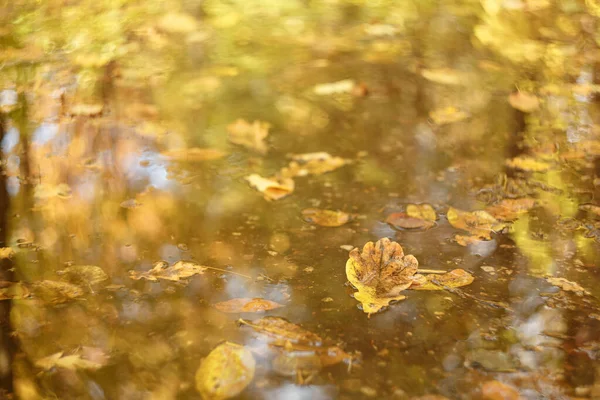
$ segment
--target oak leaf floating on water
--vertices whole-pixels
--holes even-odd
[[[228,154],[223,151],[217,149],[211,148],[202,148],[194,147],[192,148],[188,148],[168,150],[161,153],[165,157],[173,161],[188,162],[196,162],[217,160],[222,158]]]
[[[566,291],[571,291],[581,295],[585,294],[589,294],[589,292],[577,283],[568,280],[564,278],[556,277],[549,277],[545,280],[552,285],[560,288]]]
[[[229,141],[233,143],[255,151],[263,155],[267,153],[267,146],[265,142],[266,137],[268,136],[271,125],[269,123],[256,120],[252,123],[250,123],[243,119],[239,119],[227,126],[228,136]]]
[[[333,171],[343,166],[351,163],[351,160],[331,155],[325,152],[313,152],[315,153],[310,153],[291,155],[292,160],[288,166],[288,167],[282,169],[281,175],[290,178],[299,176],[318,175]]]
[[[251,352],[243,346],[235,343],[228,342],[224,342],[213,349],[202,361],[195,375],[196,388],[201,395],[203,399],[218,400],[226,399],[234,397],[240,394],[252,381],[254,377],[256,363]]]
[[[452,106],[436,109],[429,112],[429,115],[433,122],[438,125],[443,125],[462,121],[470,117],[471,114]]]
[[[431,205],[427,204],[409,204],[406,209],[406,212],[402,212],[390,214],[386,219],[387,223],[397,228],[410,229],[428,229],[435,225],[435,221],[437,220],[437,214]]]
[[[236,298],[214,304],[214,307],[221,312],[230,313],[243,313],[262,312],[279,308],[284,306],[284,305],[268,300],[260,298]]]
[[[535,204],[535,200],[531,198],[520,198],[516,199],[504,199],[498,203],[490,206],[486,208],[486,212],[487,212],[498,220],[501,221],[513,221],[519,218],[523,214],[529,211]]]
[[[509,94],[508,101],[512,107],[525,113],[529,113],[534,111],[539,108],[539,100],[536,95],[525,92],[520,91]]]
[[[154,267],[148,271],[130,271],[130,278],[134,280],[146,279],[152,281],[157,281],[160,279],[178,282],[182,279],[188,278],[198,274],[202,274],[209,268],[193,262],[183,261],[179,261],[170,266],[165,261],[161,261],[154,264]]]
[[[355,299],[362,303],[364,313],[372,314],[377,312],[394,300],[401,300],[405,298],[400,292],[410,287],[413,282],[413,277],[416,273],[418,268],[418,261],[413,255],[404,255],[402,247],[398,243],[390,241],[387,237],[375,242],[369,242],[364,246],[361,253],[357,247],[349,253],[349,258],[346,264],[346,275],[351,284],[358,290],[354,295]]]
[[[491,233],[499,231],[504,228],[505,224],[500,222],[487,212],[482,210],[479,210],[471,212],[464,211],[450,207],[447,213],[447,218],[449,222],[453,227],[470,232],[472,236],[487,240],[491,240]]]
[[[349,214],[342,211],[337,211],[322,209],[313,208],[309,208],[302,211],[302,217],[306,222],[326,227],[338,227],[343,225],[350,221],[354,218],[354,214]]]
[[[285,197],[293,192],[295,187],[294,181],[290,178],[281,178],[275,177],[269,178],[265,178],[257,174],[252,174],[244,178],[255,189],[263,194],[263,196],[267,201],[278,200]]]
[[[318,346],[322,345],[322,339],[317,335],[297,325],[290,322],[283,318],[277,317],[265,317],[258,320],[250,321],[242,319],[238,319],[238,324],[252,328],[256,332],[269,337],[276,341],[284,342],[288,341],[291,343]]]
[[[447,288],[454,288],[466,286],[472,283],[474,279],[472,275],[462,269],[455,269],[443,274],[417,275],[413,278],[413,282],[409,289],[414,290],[443,290]]]
[[[537,160],[535,158],[527,156],[520,156],[515,158],[511,159],[505,161],[505,165],[511,168],[517,169],[525,171],[536,172],[544,172],[550,169],[550,164],[546,162]]]

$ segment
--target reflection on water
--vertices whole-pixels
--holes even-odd
[[[453,399],[492,398],[502,381],[505,398],[551,399],[600,398],[598,272],[600,155],[596,78],[598,8],[592,2],[506,1],[291,1],[243,2],[156,0],[146,2],[0,0],[0,126],[3,164],[1,233],[3,290],[5,324],[0,365],[5,390],[14,390],[18,399],[199,399],[194,376],[202,360],[223,340],[247,346],[257,362],[252,381],[239,398],[286,399],[416,398],[430,393]],[[465,269],[476,279],[459,290],[405,291],[407,298],[370,317],[359,309],[344,271],[349,250],[384,237],[395,240],[427,270]],[[237,320],[255,321],[266,315],[281,317],[323,339],[323,345],[265,341],[254,331],[238,326]],[[161,259],[172,266],[182,259],[212,268],[182,279],[132,280],[130,271],[147,272]],[[437,219],[429,229],[395,228],[384,221],[392,213],[405,212],[410,203],[431,203]],[[223,313],[213,304],[236,298],[264,298],[286,306],[265,312]],[[325,227],[303,221],[302,210],[309,208],[340,210],[357,216],[339,227]],[[60,274],[69,266],[99,266],[109,278],[95,284],[90,276],[74,284]],[[464,211],[486,210],[499,219],[491,230],[479,219],[456,222],[447,217],[449,206]],[[319,151],[351,161],[335,167],[307,159]],[[252,173],[271,181],[261,194],[247,183]],[[341,349],[349,356],[326,364],[324,350]]]

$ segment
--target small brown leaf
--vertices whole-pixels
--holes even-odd
[[[100,267],[91,265],[74,265],[66,268],[58,272],[62,280],[81,286],[93,286],[105,281],[109,278],[107,274]]]
[[[240,394],[252,381],[254,377],[256,363],[251,352],[243,346],[229,342],[224,342],[213,349],[201,363],[195,375],[196,387],[203,399],[220,400],[231,398]]]
[[[303,219],[307,222],[326,227],[337,227],[343,225],[352,220],[354,216],[350,214],[340,211],[327,210],[323,209],[309,208],[302,211]]]
[[[519,218],[519,216],[525,213],[535,206],[535,200],[530,198],[520,198],[518,199],[505,199],[494,205],[487,207],[486,210],[492,216],[501,221],[513,221]]]
[[[250,123],[243,119],[239,119],[227,126],[229,141],[233,143],[255,151],[263,155],[267,153],[267,146],[265,142],[266,137],[268,136],[271,125],[269,123],[256,120],[252,123]]]
[[[263,194],[266,201],[278,200],[287,196],[293,192],[295,186],[294,181],[290,178],[279,178],[275,177],[269,178],[264,178],[257,174],[252,174],[245,178],[252,187]]]
[[[491,239],[491,233],[499,231],[505,226],[504,224],[499,222],[491,215],[488,212],[480,210],[472,212],[467,212],[450,207],[447,213],[447,218],[449,222],[453,227],[470,232],[473,236],[488,240]]]
[[[443,290],[446,288],[455,288],[465,286],[471,284],[474,279],[472,275],[462,269],[455,269],[444,274],[436,275],[433,274],[425,276],[415,276],[413,283],[410,287],[411,290]]]
[[[534,95],[526,92],[518,91],[510,94],[508,100],[511,106],[516,109],[521,111],[527,113],[533,112],[539,108],[539,99]]]
[[[370,314],[377,312],[394,300],[400,300],[406,298],[399,293],[408,288],[413,282],[412,278],[418,270],[418,261],[413,255],[404,255],[402,247],[398,243],[390,241],[387,237],[375,242],[369,242],[364,246],[361,253],[357,247],[349,253],[349,258],[346,264],[346,274],[349,281],[358,291],[353,297],[362,303],[364,312]]]
[[[321,346],[322,340],[319,336],[296,325],[280,317],[265,317],[254,321],[249,321],[239,318],[238,323],[242,325],[248,326],[258,333],[274,338],[275,340],[286,341],[295,344],[300,344],[316,346]]]
[[[291,178],[299,176],[318,175],[333,171],[341,167],[350,163],[352,161],[331,155],[325,152],[316,152],[314,153],[297,154],[291,156],[292,160],[289,165],[281,170],[281,174],[282,176]]]
[[[575,292],[579,294],[589,294],[589,292],[577,283],[568,280],[564,278],[554,277],[546,277],[547,282],[566,291],[570,291]]]
[[[202,274],[206,271],[207,267],[191,262],[179,261],[170,266],[165,262],[161,261],[154,264],[154,266],[151,270],[143,272],[135,271],[130,271],[130,278],[134,280],[146,279],[152,281],[157,281],[160,279],[172,281],[176,282],[198,274]]]
[[[262,312],[282,307],[283,305],[272,301],[260,298],[236,298],[214,304],[214,307],[219,311],[227,313]]]
[[[393,213],[388,216],[385,221],[387,223],[398,229],[400,228],[405,229],[426,229],[430,228],[435,225],[435,222],[423,219],[410,216],[408,213],[402,212]]]

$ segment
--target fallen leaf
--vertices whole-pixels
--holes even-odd
[[[422,275],[415,275],[412,284],[408,289],[415,290],[443,290],[446,288],[455,288],[465,286],[471,284],[474,279],[472,275],[462,269],[455,269],[444,274],[431,274],[426,276]]]
[[[318,95],[328,95],[346,93],[351,93],[355,87],[355,83],[352,79],[343,80],[331,83],[319,84],[313,88],[313,92]]]
[[[505,165],[511,168],[518,169],[525,171],[538,172],[542,172],[546,171],[550,168],[550,164],[542,161],[539,161],[531,157],[525,156],[520,156],[509,160],[506,160]]]
[[[579,294],[589,294],[589,292],[577,283],[568,280],[564,278],[551,277],[546,278],[547,282],[566,291],[570,291],[575,292]]]
[[[333,171],[341,167],[350,163],[352,161],[335,156],[331,156],[329,153],[323,152],[316,152],[314,153],[309,153],[293,155],[291,157],[293,161],[285,168],[281,170],[281,175],[290,178],[299,176],[318,175]]]
[[[260,298],[236,298],[214,304],[214,307],[221,312],[230,313],[257,312],[262,312],[282,307],[283,305],[272,301]]]
[[[305,221],[311,223],[321,226],[328,227],[337,227],[343,225],[352,220],[354,216],[350,214],[340,211],[327,210],[323,209],[309,208],[302,211],[302,216]]]
[[[470,114],[464,111],[458,109],[455,107],[451,106],[430,111],[429,115],[433,122],[438,125],[442,125],[461,121],[466,119],[470,117]]]
[[[256,363],[251,352],[243,346],[229,342],[224,342],[213,349],[202,361],[195,375],[196,388],[201,395],[203,399],[218,400],[231,398],[240,394],[252,381],[254,377]]]
[[[57,272],[61,277],[62,280],[81,286],[94,286],[108,279],[108,275],[100,267],[92,265],[80,265],[78,266],[71,266]]]
[[[54,368],[61,368],[71,370],[97,370],[104,366],[103,364],[85,359],[82,358],[80,354],[64,355],[63,351],[54,354],[35,361],[35,366],[42,369],[47,370]]]
[[[398,229],[427,229],[435,225],[435,223],[431,221],[426,220],[409,216],[408,213],[402,212],[393,213],[388,216],[385,221],[387,223]]]
[[[454,241],[455,239],[456,243],[462,246],[466,246],[477,243],[483,241],[479,236],[464,235],[460,235],[458,234],[454,236]]]
[[[265,178],[257,174],[253,174],[246,177],[245,178],[252,187],[263,194],[264,198],[269,201],[278,200],[292,193],[295,186],[294,181],[290,178],[279,178],[275,177],[269,178]]]
[[[197,264],[193,262],[179,261],[170,266],[165,261],[161,261],[154,264],[154,266],[151,270],[143,272],[135,271],[130,271],[130,278],[134,280],[146,279],[152,281],[156,281],[162,279],[176,282],[193,276],[198,274],[202,274],[206,271],[208,267]]]
[[[161,31],[169,33],[178,34],[183,34],[192,32],[197,29],[197,22],[195,18],[191,15],[186,13],[174,12],[169,12],[161,17],[158,21],[157,26]]]
[[[361,253],[357,247],[349,253],[349,258],[346,264],[346,275],[350,283],[359,291],[353,296],[362,304],[364,312],[370,314],[377,312],[394,300],[401,300],[405,298],[400,292],[408,288],[413,282],[412,278],[418,270],[418,261],[413,255],[404,255],[402,247],[398,243],[390,241],[387,237],[375,242],[369,242],[364,246]]]
[[[519,216],[525,213],[535,206],[535,200],[530,198],[520,198],[518,199],[505,199],[494,205],[487,207],[486,211],[495,218],[500,221],[513,221],[519,218]]]
[[[592,213],[598,216],[600,216],[600,206],[595,205],[591,204],[583,204],[579,206],[579,209],[585,211]]]
[[[267,153],[267,146],[265,142],[266,137],[268,136],[271,125],[269,123],[256,120],[252,123],[250,123],[243,119],[239,119],[227,126],[229,141],[233,143],[255,151],[263,155]]]
[[[24,299],[30,297],[30,292],[28,288],[23,283],[19,282],[0,281],[0,300],[5,300]]]
[[[36,282],[31,284],[31,288],[34,295],[46,303],[53,304],[63,303],[84,295],[84,290],[79,286],[66,282],[47,280]]]
[[[280,317],[266,317],[253,321],[249,321],[242,319],[237,320],[239,324],[250,327],[255,331],[283,342],[288,341],[291,343],[295,343],[307,345],[318,346],[322,345],[322,340],[319,336],[292,323]]]
[[[15,254],[13,249],[10,247],[4,247],[0,248],[0,259],[3,259],[10,258]]]
[[[437,69],[425,69],[421,70],[421,75],[426,79],[433,82],[441,84],[450,85],[459,85],[463,84],[467,82],[467,77],[463,72],[456,70],[448,68],[439,68]]]
[[[516,109],[521,111],[527,113],[533,112],[539,108],[539,99],[534,95],[526,92],[518,91],[509,95],[508,100],[511,106]]]
[[[484,383],[481,389],[481,393],[484,400],[520,400],[521,398],[518,390],[513,387],[498,381],[493,380]]]
[[[485,211],[480,210],[472,212],[463,211],[450,207],[447,213],[447,218],[449,222],[453,227],[470,232],[474,236],[487,240],[491,239],[491,233],[501,230],[505,225],[496,220],[492,215]]]
[[[161,153],[164,157],[174,161],[193,162],[208,161],[220,159],[224,157],[227,153],[217,149],[209,148],[199,148],[195,147],[193,148],[189,148],[169,150]]]
[[[56,185],[46,184],[39,184],[35,186],[34,191],[34,198],[40,200],[44,200],[56,197],[64,199],[70,198],[72,194],[72,191],[69,185],[65,183],[61,183]]]
[[[410,216],[415,218],[419,218],[433,222],[437,220],[437,215],[435,211],[431,205],[427,204],[409,204],[406,209],[406,213]]]
[[[319,372],[323,367],[320,356],[312,352],[302,352],[282,351],[271,361],[272,368],[276,373],[282,376],[295,377],[304,374],[313,374]]]

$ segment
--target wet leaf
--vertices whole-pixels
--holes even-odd
[[[423,69],[420,74],[426,79],[433,82],[441,84],[450,85],[459,85],[463,84],[467,82],[467,77],[463,72],[456,70],[448,68],[441,68],[437,69]]]
[[[455,107],[452,106],[433,110],[428,114],[435,124],[441,125],[458,122],[462,121],[470,117],[470,114]]]
[[[447,218],[449,222],[453,227],[470,232],[474,236],[487,240],[491,239],[491,233],[501,230],[504,226],[504,224],[499,222],[491,215],[488,212],[480,210],[472,212],[463,211],[450,207],[447,213]]]
[[[316,346],[321,346],[322,340],[319,336],[296,325],[280,317],[266,317],[253,321],[249,321],[239,318],[238,323],[249,327],[257,332],[273,338],[277,340],[288,341],[291,343],[298,343]]]
[[[478,236],[465,235],[461,235],[457,234],[458,235],[455,235],[454,239],[456,243],[462,246],[466,246],[477,243],[482,241],[483,239]]]
[[[344,93],[351,93],[355,87],[355,83],[352,79],[343,80],[331,83],[319,84],[314,87],[313,92],[318,95],[328,95]]]
[[[483,400],[520,400],[521,398],[518,390],[513,387],[498,381],[489,381],[484,383],[481,390]]]
[[[195,375],[196,387],[203,399],[218,400],[231,398],[240,394],[252,381],[254,377],[256,363],[251,352],[243,346],[229,342],[224,342],[213,349],[201,363]]]
[[[317,354],[311,353],[303,353],[283,351],[278,354],[272,361],[272,369],[278,374],[284,376],[294,377],[300,374],[312,374],[320,371],[323,366],[320,358]]]
[[[62,352],[59,352],[52,355],[40,359],[35,362],[35,366],[42,369],[47,370],[54,368],[61,368],[71,370],[97,370],[103,367],[105,364],[85,359],[79,354],[66,355]]]
[[[353,219],[353,215],[340,211],[327,210],[323,209],[309,208],[302,211],[302,216],[305,221],[311,223],[321,226],[328,227],[337,227],[345,224]]]
[[[92,265],[80,265],[78,266],[70,266],[58,272],[62,280],[81,286],[93,286],[105,281],[109,278],[107,274],[100,267]]]
[[[394,300],[403,300],[405,296],[399,294],[413,283],[413,278],[418,268],[418,261],[413,255],[404,255],[402,248],[398,243],[390,241],[387,237],[375,242],[369,242],[364,246],[361,253],[357,247],[349,253],[349,258],[346,264],[346,275],[350,283],[359,291],[353,296],[362,304],[364,312],[370,314],[377,312]]]
[[[295,186],[294,181],[290,178],[279,178],[275,177],[269,178],[264,178],[257,174],[253,174],[246,177],[245,178],[251,186],[263,194],[264,198],[269,201],[278,200],[292,193]]]
[[[282,169],[281,174],[286,177],[306,176],[311,175],[319,175],[330,172],[350,163],[352,161],[339,157],[330,155],[329,153],[323,152],[318,152],[314,153],[309,153],[293,155],[291,157],[293,161],[289,164],[287,168]]]
[[[509,160],[506,160],[505,165],[511,168],[518,169],[525,171],[538,172],[542,172],[546,171],[550,168],[550,164],[542,161],[537,160],[531,157],[525,156],[520,156]]]
[[[134,271],[130,271],[130,278],[134,280],[146,279],[152,281],[157,281],[160,279],[172,281],[176,282],[193,276],[198,274],[202,274],[206,271],[207,267],[198,264],[193,262],[179,261],[170,266],[165,262],[161,261],[154,264],[154,266],[151,270],[144,272]]]
[[[84,291],[81,287],[67,282],[54,281],[50,280],[45,280],[33,283],[31,285],[32,292],[35,296],[45,302],[51,304],[56,304],[66,302],[74,299],[83,295]]]
[[[5,300],[24,299],[29,297],[30,293],[29,289],[24,284],[20,282],[16,282],[0,281],[0,300]]]
[[[0,259],[3,259],[10,258],[15,254],[13,249],[10,247],[4,247],[0,248]]]
[[[530,198],[520,198],[518,199],[505,199],[494,205],[487,207],[486,210],[492,216],[501,221],[513,221],[519,218],[519,216],[525,213],[535,206],[535,200]]]
[[[429,221],[424,219],[412,217],[407,213],[403,212],[399,212],[397,213],[393,213],[388,216],[385,221],[387,223],[398,229],[400,228],[405,229],[427,229],[435,225],[434,221]]]
[[[262,312],[282,307],[283,305],[272,301],[260,298],[236,298],[214,304],[214,307],[221,312],[230,313],[258,312]]]
[[[539,99],[535,95],[525,92],[519,91],[509,95],[508,101],[512,107],[523,112],[528,113],[535,111],[539,108]]]
[[[268,136],[271,125],[269,123],[256,120],[252,123],[250,123],[243,119],[239,119],[227,126],[227,128],[229,141],[233,143],[255,151],[263,155],[267,153],[267,146],[265,142],[266,137]]]
[[[443,290],[446,288],[455,288],[465,286],[471,284],[474,279],[472,275],[462,269],[455,269],[444,274],[430,274],[425,276],[421,275],[415,275],[413,282],[409,289],[414,290]]]
[[[510,354],[504,352],[499,350],[491,350],[480,348],[476,348],[468,353],[466,356],[466,360],[465,364],[468,366],[482,368],[488,371],[503,372],[514,372],[517,366],[517,363]]]
[[[427,204],[409,204],[406,209],[406,213],[410,216],[415,218],[419,218],[433,222],[437,220],[437,215],[435,211],[431,205]]]
[[[577,283],[568,280],[564,278],[554,277],[546,277],[547,282],[566,291],[570,291],[575,292],[579,294],[589,294],[589,292]]]
[[[227,153],[217,149],[209,148],[199,148],[195,147],[193,148],[189,148],[170,150],[160,153],[165,157],[174,161],[193,162],[208,161],[220,159],[224,157]]]

